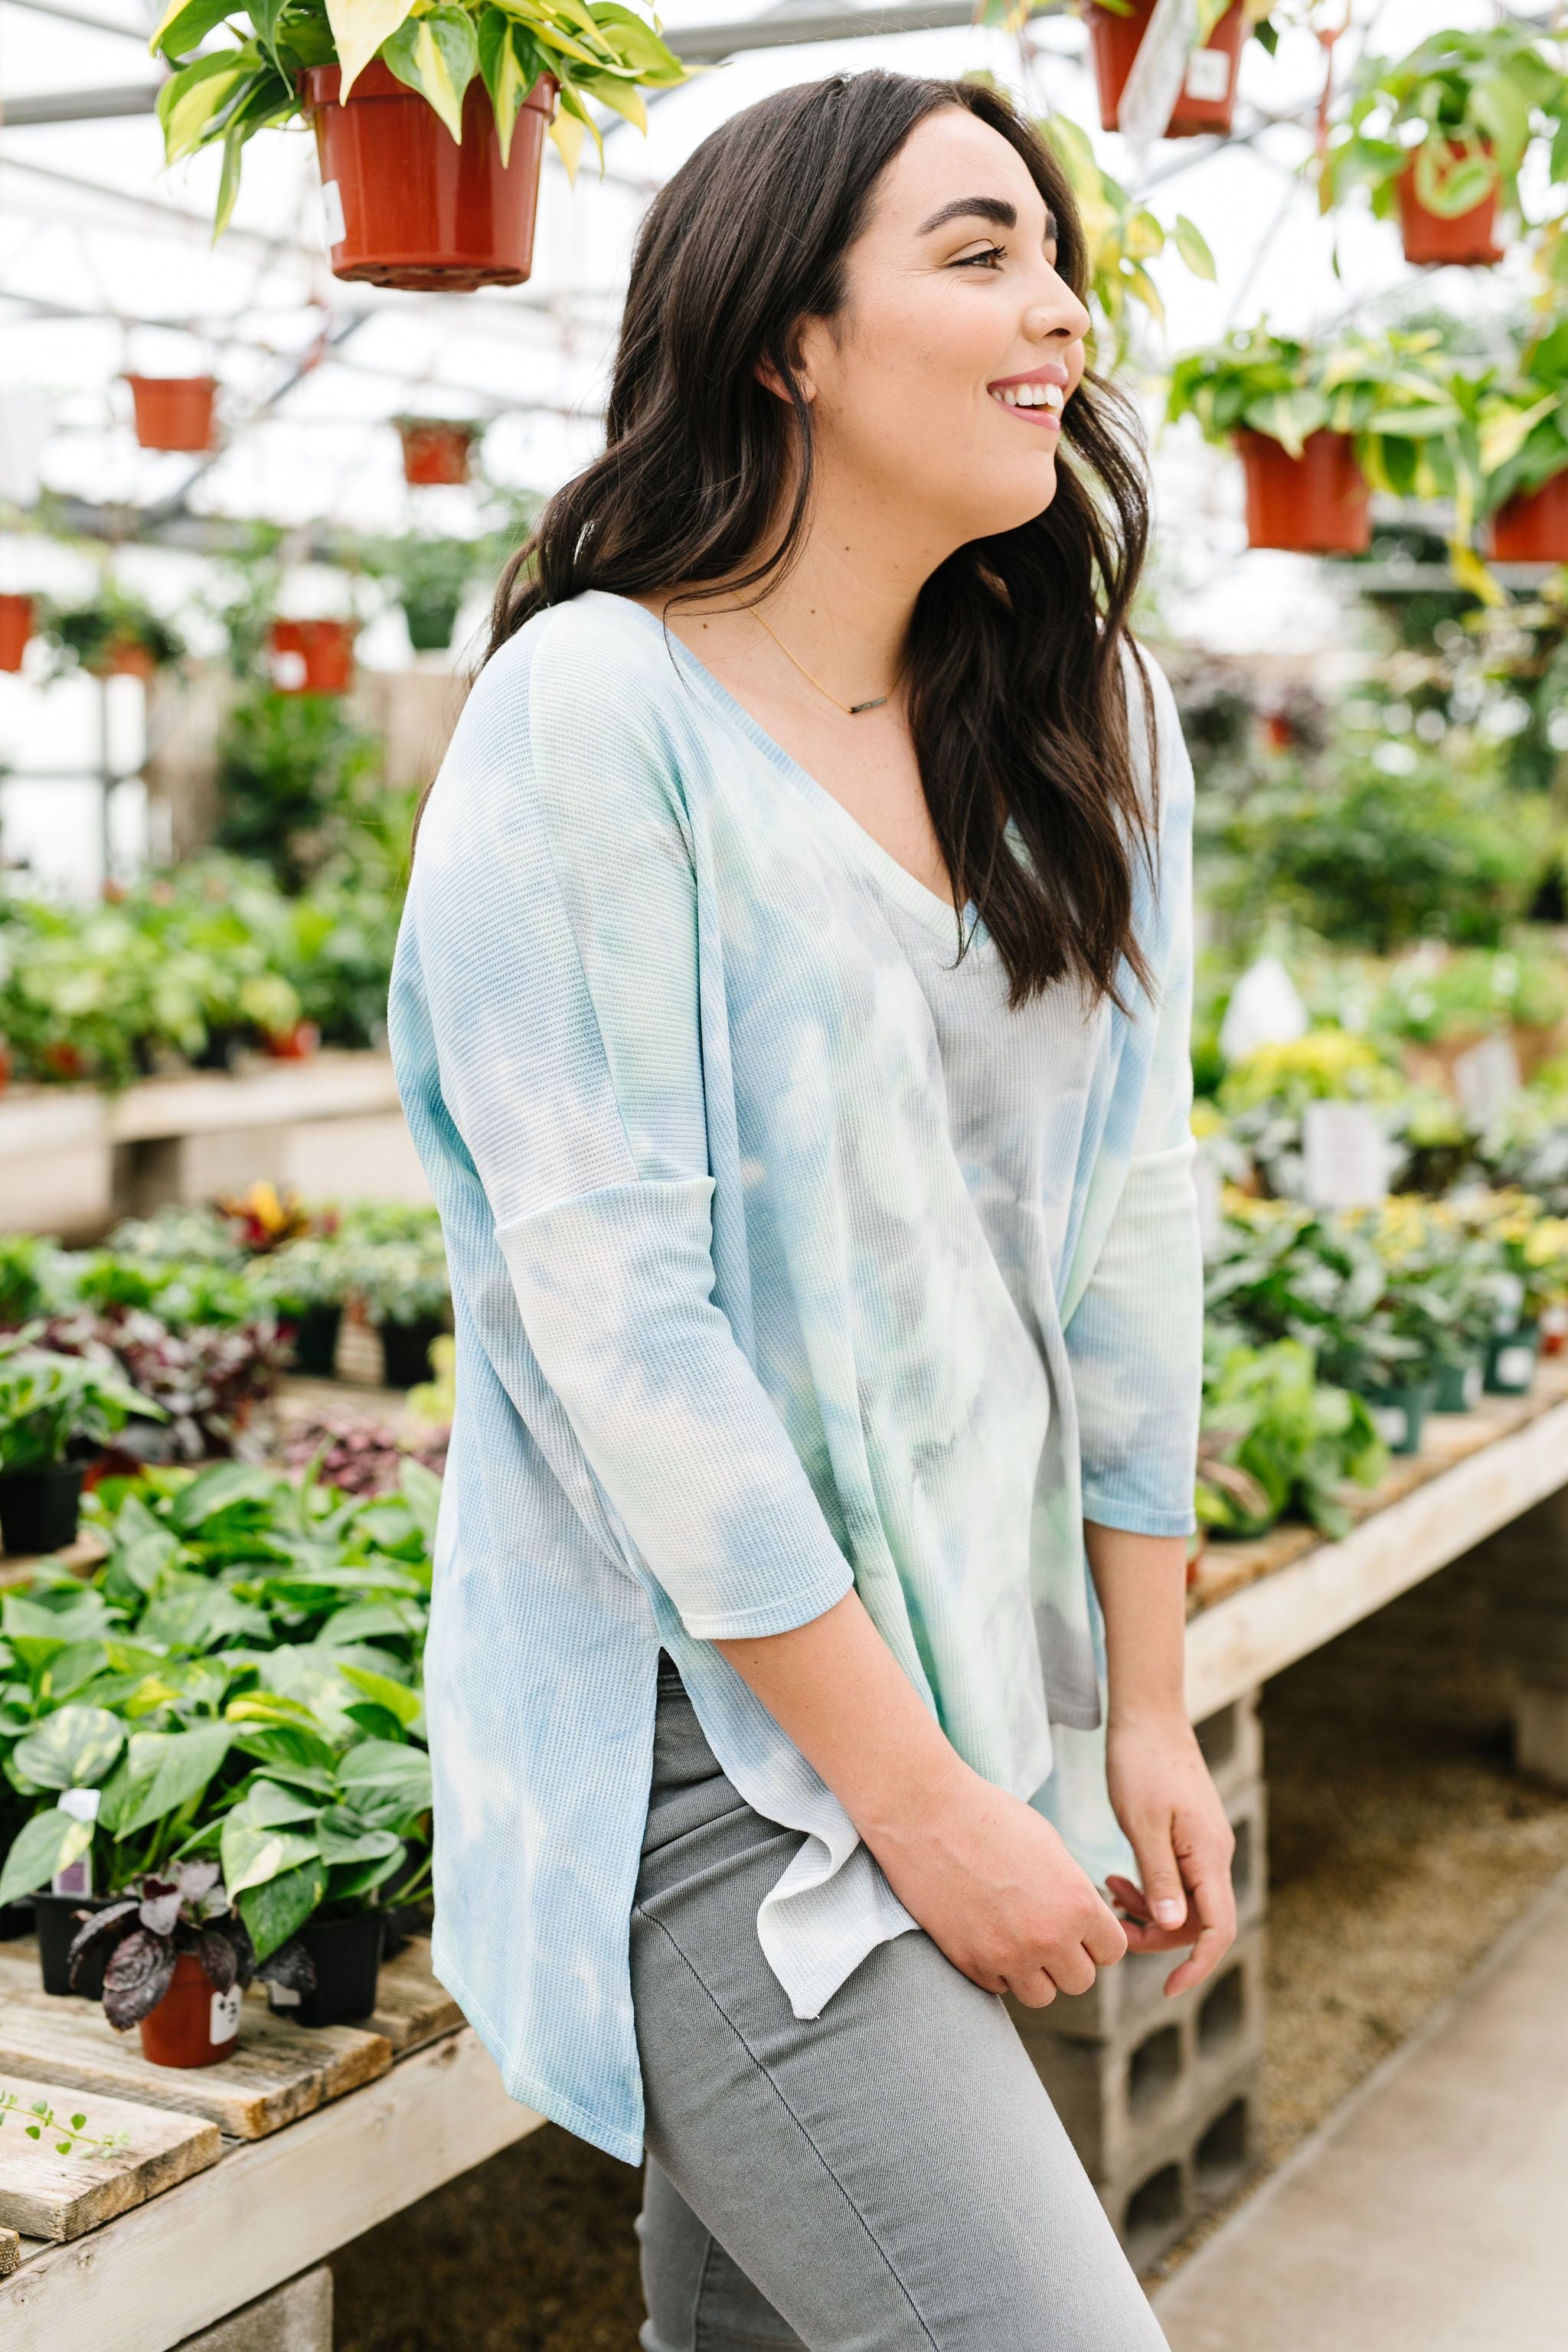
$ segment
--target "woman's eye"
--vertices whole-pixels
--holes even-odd
[[[953,266],[968,268],[994,268],[1005,258],[1005,249],[996,246],[992,246],[979,252],[959,257]]]

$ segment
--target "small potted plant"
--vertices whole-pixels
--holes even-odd
[[[179,2069],[218,2063],[232,2053],[237,2037],[243,1990],[259,1970],[245,1922],[232,1906],[216,1861],[176,1862],[166,1875],[148,1872],[85,1921],[69,1948],[73,1966],[97,1948],[106,1951],[101,2000],[105,2015],[119,2032],[139,2025],[143,2055],[153,2063]]]
[[[1479,415],[1480,451],[1485,480],[1484,502],[1490,515],[1490,550],[1496,562],[1568,563],[1568,320],[1560,320],[1524,348],[1512,377],[1482,394]]]
[[[1232,124],[1238,65],[1244,40],[1252,25],[1267,17],[1269,0],[1199,0],[1195,35],[1163,136],[1174,138],[1228,133]],[[1153,16],[1154,0],[1089,0],[1088,21],[1102,129],[1109,131],[1120,129],[1120,102]]]
[[[450,1314],[449,1283],[438,1220],[429,1211],[390,1204],[366,1204],[345,1217],[342,1235],[347,1285],[363,1317],[376,1331],[382,1343],[385,1385],[405,1390],[430,1378],[430,1344],[449,1325]]]
[[[1472,31],[1444,26],[1396,63],[1373,58],[1363,61],[1345,111],[1325,147],[1319,184],[1325,211],[1356,185],[1367,187],[1375,215],[1400,218],[1405,259],[1418,266],[1491,266],[1502,257],[1494,236],[1500,206],[1519,213],[1519,173],[1532,137],[1552,137],[1563,118],[1568,88],[1554,46],[1533,26],[1507,21]]]
[[[163,1419],[163,1409],[123,1379],[115,1365],[31,1345],[38,1326],[26,1326],[0,1340],[0,1548],[12,1554],[49,1553],[70,1544],[76,1537],[85,1461],[112,1440],[132,1418]]]
[[[411,646],[415,652],[437,652],[448,649],[461,606],[486,552],[479,543],[457,538],[413,534],[386,543],[378,550],[374,562],[404,612]]]
[[[466,485],[470,478],[472,456],[485,431],[483,422],[399,414],[392,419],[400,438],[405,483],[413,487]]]
[[[33,634],[36,601],[31,594],[10,592],[0,593],[0,672],[16,673],[22,669],[26,646]]]
[[[136,436],[139,445],[144,449],[191,454],[205,453],[216,447],[215,406],[217,384],[213,375],[163,378],[130,373],[126,379],[132,392]]]
[[[268,645],[274,683],[283,694],[343,695],[353,688],[357,621],[335,617],[300,619],[276,617],[269,625]]]
[[[284,11],[259,5],[237,7],[220,29],[207,0],[173,0],[152,38],[153,51],[173,69],[159,103],[169,163],[210,143],[224,148],[216,226],[226,226],[237,192],[242,146],[258,131],[305,116],[316,134],[330,265],[339,278],[416,290],[466,291],[485,284],[517,285],[530,275],[542,142],[548,127],[572,169],[585,134],[598,140],[592,101],[642,125],[641,89],[675,87],[687,74],[653,26],[617,0],[576,0],[565,10],[547,0],[449,0],[436,9],[403,0],[380,7],[299,0]]]
[[[58,677],[80,668],[100,678],[130,675],[149,682],[158,669],[179,661],[185,650],[182,637],[142,598],[107,577],[96,595],[71,606],[48,605],[42,615],[41,633],[51,649],[51,676]]]
[[[78,1591],[64,1612],[51,1612],[38,1599],[12,1597],[7,1607],[7,1630],[31,1646],[29,1721],[21,1686],[13,1685],[7,1712],[23,1723],[5,1759],[5,1780],[34,1809],[12,1839],[0,1873],[0,1907],[23,1895],[31,1898],[44,1991],[60,1997],[75,1990],[96,2000],[101,1990],[102,1958],[94,1956],[72,1985],[68,1969],[68,1950],[85,1909],[94,1905],[94,1850],[102,1786],[124,1750],[125,1727],[110,1708],[78,1699],[53,1705],[50,1687],[55,1662],[74,1638],[86,1640],[110,1631],[112,1617],[98,1595]]]

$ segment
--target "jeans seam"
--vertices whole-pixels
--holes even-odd
[[[905,2302],[925,2343],[935,2352],[941,2350],[914,2298],[868,2221],[768,2069],[688,1957],[668,1927],[638,1903],[633,1909],[663,1935],[670,1948],[722,2022],[742,2044],[746,2055],[836,2189]]]

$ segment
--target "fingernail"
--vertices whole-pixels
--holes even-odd
[[[1179,1926],[1185,1915],[1185,1906],[1173,1899],[1164,1899],[1154,1904],[1154,1916],[1161,1925],[1168,1927]]]

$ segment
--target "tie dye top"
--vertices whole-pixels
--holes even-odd
[[[649,1786],[658,1650],[672,1654],[717,1758],[745,1801],[803,1840],[758,1915],[760,1944],[799,2017],[814,2017],[873,1946],[912,1927],[837,1802],[712,1643],[800,1626],[856,1589],[899,1662],[970,1765],[1047,1812],[1094,1874],[1131,1863],[1106,1801],[1100,1723],[1102,1633],[1086,1567],[1082,1520],[1167,1537],[1189,1530],[1201,1359],[1201,1268],[1189,1124],[1191,775],[1167,684],[1155,673],[1162,820],[1155,877],[1141,878],[1136,924],[1157,987],[1091,1007],[1067,983],[1012,1013],[997,950],[971,909],[961,959],[954,912],[889,856],[641,606],[597,591],[536,615],[481,672],[426,809],[395,964],[389,1028],[402,1100],[444,1220],[457,1333],[457,1404],[437,1538],[425,1691],[436,1788],[434,1963],[521,2101],[628,2162],[641,2157],[643,2110],[629,1979],[629,1924]],[[1129,683],[1136,746],[1147,774],[1141,694]]]

